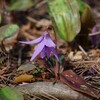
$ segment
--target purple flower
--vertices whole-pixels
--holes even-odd
[[[34,40],[26,42],[22,41],[20,41],[20,43],[27,44],[33,44],[38,43],[38,44],[32,56],[30,61],[34,60],[35,57],[39,54],[40,54],[40,57],[43,58],[46,56],[49,58],[50,56],[51,51],[52,52],[58,61],[58,56],[56,51],[55,48],[56,45],[54,43],[51,39],[51,38],[47,31],[45,31],[42,36]]]
[[[91,38],[92,45],[97,46],[98,45],[100,41],[99,42],[100,38],[99,40],[100,36],[99,32],[100,34],[98,27],[95,25],[92,30],[90,34],[88,35],[92,37]]]

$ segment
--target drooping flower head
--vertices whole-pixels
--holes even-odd
[[[35,57],[39,54],[40,54],[40,57],[43,58],[46,56],[49,58],[50,56],[51,51],[52,52],[58,61],[58,56],[56,50],[55,49],[56,45],[55,44],[52,40],[48,32],[46,31],[45,31],[42,36],[34,40],[26,42],[22,41],[20,41],[20,43],[27,44],[33,44],[38,43],[38,44],[30,60],[30,61],[34,60]]]

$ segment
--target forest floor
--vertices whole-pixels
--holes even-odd
[[[12,36],[4,40],[4,45],[7,52],[6,52],[1,49],[0,52],[0,87],[5,86],[13,86],[11,87],[19,86],[36,82],[55,82],[56,80],[54,76],[48,71],[47,67],[53,67],[56,65],[56,61],[55,61],[53,56],[49,59],[42,59],[38,56],[36,59],[31,62],[30,63],[30,58],[32,55],[34,51],[35,46],[33,45],[27,45],[19,43],[19,41],[27,41],[35,39],[42,35],[43,31],[47,28],[46,27],[51,25],[52,23],[49,17],[48,18],[48,13],[45,5],[41,5],[39,6],[38,4],[37,8],[33,9],[33,8],[26,11],[12,12],[14,13],[8,12],[8,13],[12,15],[4,16],[4,21],[1,23],[5,24],[8,23],[12,23],[12,18],[15,24],[16,23],[20,26],[20,30],[16,37]],[[90,44],[88,48],[88,50],[86,50],[81,46],[78,45],[77,48],[73,49],[69,47],[67,43],[58,37],[57,38],[57,51],[63,67],[64,67],[64,70],[71,70],[74,72],[68,72],[71,74],[75,73],[75,75],[72,79],[73,82],[75,77],[77,77],[76,74],[80,77],[88,84],[89,84],[96,93],[100,99],[100,41],[98,42],[96,46],[94,46]],[[98,29],[100,32],[100,6],[94,5],[92,5],[92,7]],[[52,30],[49,30],[51,36],[54,41],[55,39]],[[29,100],[29,95],[25,95],[25,100]],[[100,35],[98,35],[98,40],[100,40]],[[30,98],[32,97],[36,98],[30,94]],[[81,79],[79,79],[79,85]],[[72,87],[74,86],[70,85],[68,86]],[[47,99],[45,100],[49,100],[51,99]],[[83,93],[85,93],[84,90]]]

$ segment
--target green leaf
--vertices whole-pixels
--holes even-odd
[[[80,85],[80,88],[84,90],[87,90],[88,88],[88,87],[84,85]]]
[[[30,0],[13,0],[12,2],[11,0],[11,5],[7,8],[10,10],[17,10],[17,11],[21,10],[25,10],[31,7],[35,4],[36,1]]]
[[[19,31],[19,26],[15,24],[8,24],[10,25],[6,25],[0,28],[0,40],[1,42],[4,38],[17,34]]]
[[[64,55],[60,55],[59,58],[59,62],[61,65],[64,59]]]
[[[0,23],[1,25],[2,18],[0,13]]]
[[[49,13],[53,21],[54,26],[58,35],[63,39],[66,41],[71,42],[80,31],[81,26],[80,22],[79,7],[77,1],[78,0],[52,0],[48,2]]]
[[[36,67],[35,72],[34,70],[33,75],[35,75],[35,76],[39,74],[40,72],[41,74],[42,69],[40,67]]]
[[[83,13],[87,5],[86,3],[81,0],[77,0],[79,8],[79,10],[82,14]]]
[[[21,93],[16,90],[13,88],[7,86],[0,89],[0,96],[1,100],[24,100],[24,99]]]

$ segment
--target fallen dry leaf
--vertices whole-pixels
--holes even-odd
[[[96,50],[91,50],[89,53],[94,56],[99,57],[100,57],[100,50],[98,49]]]
[[[25,65],[21,65],[17,70],[17,71],[21,71],[21,70],[25,71],[29,71],[35,69],[37,67],[33,64],[23,64]]]
[[[94,89],[89,85],[79,76],[71,70],[68,70],[64,71],[64,72],[60,74],[60,80],[64,83],[70,87],[75,90],[89,95],[90,96],[98,98],[98,95],[96,91],[94,91]]]
[[[32,75],[25,74],[21,75],[17,77],[16,76],[13,82],[16,83],[29,82],[33,80],[33,75]]]
[[[71,51],[68,56],[68,58],[72,61],[74,61],[81,60],[83,56],[83,53],[81,51],[77,51],[74,55],[74,52]]]

